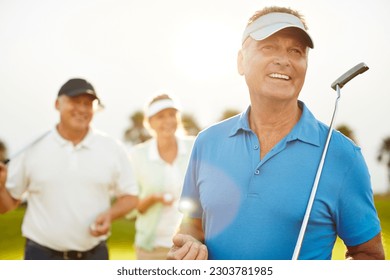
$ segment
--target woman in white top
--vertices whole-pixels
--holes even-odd
[[[172,245],[172,238],[181,222],[182,216],[178,209],[178,203],[188,162],[192,148],[194,137],[178,135],[181,120],[179,108],[172,98],[166,94],[161,94],[153,98],[147,106],[145,112],[145,123],[151,129],[152,139],[133,147],[131,154],[131,159],[139,189],[139,197],[138,212],[136,222],[136,233],[135,242],[137,258],[141,260],[150,259],[166,259],[166,255]]]

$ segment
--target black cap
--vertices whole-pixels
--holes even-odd
[[[102,105],[99,98],[98,98],[94,88],[93,88],[92,84],[85,80],[80,78],[75,78],[68,80],[60,89],[57,96],[66,95],[72,97],[78,96],[83,94],[87,94],[92,96],[99,101],[99,105],[102,106]]]

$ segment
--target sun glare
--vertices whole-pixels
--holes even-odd
[[[228,72],[235,71],[235,67],[237,49],[236,48],[237,43],[233,32],[225,26],[220,24],[207,21],[196,21],[189,24],[182,29],[178,35],[174,56],[175,64],[178,70],[183,74],[195,80],[201,80],[212,79],[225,76]]]

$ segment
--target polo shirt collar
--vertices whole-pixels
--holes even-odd
[[[91,148],[92,146],[93,138],[95,134],[94,128],[90,127],[89,126],[89,130],[87,134],[84,138],[80,143],[76,145],[76,147],[83,148],[83,147],[87,148]],[[71,144],[72,146],[73,144],[68,140],[63,138],[59,133],[56,126],[52,129],[53,131],[53,135],[55,139],[59,145],[63,146]]]
[[[156,160],[154,161],[161,160],[161,158],[158,151],[157,142],[156,138],[153,138],[149,140],[150,142],[148,154],[150,160]],[[176,139],[178,147],[178,156],[187,154],[187,148],[181,140],[180,142],[180,138],[176,137]]]
[[[320,145],[320,132],[318,122],[310,111],[302,101],[298,101],[298,105],[302,110],[302,114],[300,119],[289,134],[287,135],[286,140],[289,141],[299,140],[303,142],[318,146]],[[241,131],[251,132],[252,131],[249,126],[249,114],[251,106],[248,106],[248,108],[238,116],[236,123],[232,127],[229,136],[232,137],[236,135]]]
[[[151,138],[153,139],[150,139],[150,142],[148,154],[150,160],[158,160],[160,158],[159,155],[158,151],[157,142],[155,138]]]
[[[80,147],[90,148],[92,147],[93,141],[95,134],[95,130],[90,126],[87,134],[84,138],[78,145],[82,146]]]
[[[236,122],[232,127],[230,132],[229,135],[231,137],[235,135],[240,131],[242,130],[245,131],[250,132],[251,130],[249,126],[249,114],[251,106],[247,106],[249,107],[245,111],[238,115],[238,118]]]
[[[319,123],[311,112],[302,101],[298,101],[299,106],[302,110],[302,114],[300,119],[294,127],[287,137],[287,141],[299,140],[303,142],[317,146],[320,146],[320,134]]]

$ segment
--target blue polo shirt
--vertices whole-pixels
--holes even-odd
[[[241,114],[212,126],[200,133],[195,142],[185,180],[182,198],[191,200],[194,206],[192,211],[187,214],[194,218],[202,218],[205,235],[205,243],[208,247],[210,259],[291,259],[297,239],[327,135],[328,127],[316,119],[303,103],[299,102],[302,112],[300,120],[286,137],[279,142],[264,158],[260,159],[260,146],[257,136],[249,127],[248,118],[249,108]],[[300,259],[331,259],[332,251],[337,235],[350,247],[368,241],[380,232],[380,224],[374,205],[369,173],[359,147],[336,130],[332,136],[326,159],[300,255]]]

